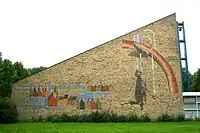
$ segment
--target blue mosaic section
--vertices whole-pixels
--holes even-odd
[[[15,89],[22,90],[29,90],[33,87],[31,86],[18,86],[16,87],[15,88]]]
[[[106,87],[106,90],[103,89],[98,87],[94,89],[92,89],[88,87],[85,85],[78,85],[70,83],[66,84],[56,85],[50,84],[42,86],[30,86],[30,85],[15,87],[15,89],[19,90],[23,90],[30,91],[29,94],[27,92],[26,105],[31,107],[34,108],[48,109],[53,107],[54,108],[63,106],[66,106],[67,104],[70,106],[75,104],[80,104],[79,102],[81,99],[85,101],[97,100],[103,100],[107,97],[106,96],[110,94],[109,90]],[[77,93],[69,93],[72,92],[77,89],[82,90]],[[90,109],[97,106],[93,105],[96,103],[91,103],[91,107],[88,105]],[[62,93],[59,94],[59,89]],[[86,103],[85,107],[87,105]],[[65,90],[67,91],[62,91]],[[53,96],[54,94],[54,98]],[[55,97],[56,95],[56,99]]]
[[[27,105],[32,107],[35,108],[48,108],[48,98],[46,97],[28,97],[27,101]]]

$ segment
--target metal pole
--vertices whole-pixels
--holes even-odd
[[[185,57],[186,61],[185,59],[186,63],[186,67],[187,81],[187,90],[189,93],[190,89],[190,77],[188,69],[188,62],[187,53],[186,40],[185,34],[184,21],[183,23],[183,38],[185,42],[184,45]]]
[[[180,68],[181,76],[182,88],[182,92],[184,92],[183,78],[184,75],[183,74],[182,62],[182,58],[181,49],[180,43],[179,30],[180,26],[179,28],[179,24],[177,21],[177,37],[178,41],[177,39],[178,43],[178,47],[180,60]]]

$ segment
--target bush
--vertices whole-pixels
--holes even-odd
[[[87,122],[92,122],[96,123],[107,122],[150,122],[154,120],[147,115],[149,114],[141,115],[140,117],[135,114],[127,115],[118,115],[112,112],[105,112],[107,111],[101,112],[96,111],[89,114],[85,114],[79,115],[77,114],[73,115],[69,115],[66,113],[54,115],[50,115],[46,117],[45,118],[41,116],[37,117],[32,117],[31,122],[51,122],[55,123],[64,122],[80,122],[78,123]],[[161,122],[176,122],[187,121],[187,119],[185,119],[184,115],[182,115],[172,116],[167,114],[163,114],[155,119],[156,121]],[[195,119],[196,121],[200,120],[200,119]]]
[[[112,114],[107,113],[109,112],[103,112],[101,113],[97,111],[92,113],[90,113],[92,114],[87,117],[91,117],[92,122],[114,122],[114,120],[117,116],[112,113]]]
[[[11,100],[6,98],[1,98],[0,96],[0,124],[5,124],[14,123],[18,121],[18,114],[16,106]]]
[[[92,114],[86,114],[82,115],[83,117],[83,121],[86,122],[92,122],[93,121],[91,115]]]
[[[46,121],[52,121],[53,117],[53,115],[49,115],[46,117]]]
[[[181,115],[172,115],[164,114],[160,116],[157,118],[157,121],[164,122],[178,122],[185,121],[186,120],[184,115],[179,114]]]
[[[195,118],[195,121],[200,121],[200,120],[199,116],[198,118]]]
[[[40,115],[39,117],[32,117],[30,121],[33,122],[44,122],[48,121],[48,118],[46,118]]]
[[[86,114],[78,115],[77,114],[73,115],[69,115],[66,113],[54,115],[47,116],[46,118],[42,117],[43,116],[37,117],[33,117],[31,120],[31,122],[52,122],[56,123],[63,122],[80,122],[78,123],[87,122],[92,122],[97,123],[104,122],[150,122],[154,119],[152,119],[147,115],[149,114],[141,115],[139,118],[136,114],[126,115],[118,115],[112,112],[105,112],[107,111],[101,112],[95,111],[90,114]],[[178,122],[185,121],[188,119],[185,119],[184,115],[181,115],[173,116],[166,114],[164,114],[158,117],[157,117],[156,121],[161,122]]]
[[[167,114],[164,114],[162,115],[157,118],[157,121],[162,122],[170,122],[174,121],[175,117],[174,119],[174,116],[171,116]]]
[[[36,123],[34,122],[39,122],[39,118],[37,117],[33,117],[28,121],[32,122]]]
[[[140,121],[140,117],[139,117],[135,114],[131,114],[128,118],[130,119],[127,121],[132,122],[139,122]]]
[[[117,119],[119,119],[117,114],[113,113],[111,113],[110,116],[108,116],[110,122],[118,122],[119,120]]]
[[[141,121],[144,122],[151,122],[151,121],[150,117],[146,114],[144,116],[143,114],[140,118]]]
[[[118,116],[117,122],[129,122],[129,117],[124,115],[119,115],[121,116]]]
[[[187,122],[194,121],[196,120],[193,118],[186,118],[183,120]]]
[[[179,122],[181,122],[185,120],[185,116],[180,114],[181,115],[178,115],[176,116],[174,121]]]
[[[63,117],[58,115],[54,115],[53,117],[52,115],[52,120],[50,121],[58,123],[59,122],[64,122],[64,121]]]
[[[133,114],[129,116],[122,115],[118,115],[112,112],[111,113],[107,112],[101,112],[95,111],[90,114],[76,115],[69,115],[65,113],[64,113],[61,115],[48,116],[47,119],[47,121],[56,122],[88,122],[93,122],[97,123],[104,122],[149,122],[152,120],[147,116],[149,115],[144,115],[140,117],[136,116],[138,115]]]

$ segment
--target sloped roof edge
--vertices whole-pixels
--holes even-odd
[[[138,30],[150,25],[157,22],[169,17],[175,15],[176,17],[176,13],[172,13],[174,14],[171,14],[167,16],[162,18],[150,23],[139,28],[129,32],[113,39],[106,42],[104,42],[104,43],[92,48],[78,54],[62,61],[55,64],[49,67],[48,67],[45,69],[41,71],[29,76],[14,83],[15,84],[25,79],[35,75],[42,72],[43,71],[44,71],[51,68],[64,62],[68,60],[72,60],[71,59],[87,52],[99,47],[108,43],[112,41],[121,37],[126,36],[126,35]]]

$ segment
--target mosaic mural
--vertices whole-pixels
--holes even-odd
[[[46,116],[53,114],[67,113],[72,114],[81,114],[90,113],[96,111],[107,111],[116,113],[118,115],[127,115],[133,113],[138,116],[146,114],[153,118],[163,114],[176,115],[183,113],[183,104],[182,95],[178,86],[181,86],[180,59],[177,42],[177,26],[175,14],[169,16],[126,34],[105,43],[89,50],[58,63],[39,73],[21,80],[13,84],[12,93],[12,100],[15,101],[21,119],[24,119],[39,115]]]
[[[135,92],[134,97],[135,101],[129,101],[128,103],[124,103],[121,105],[128,104],[136,104],[140,105],[141,110],[143,110],[143,107],[146,102],[146,94],[148,94],[154,99],[156,98],[155,91],[154,89],[154,92],[152,92],[147,88],[145,80],[141,77],[142,73],[143,73],[142,64],[142,58],[152,58],[152,62],[153,80],[154,83],[154,66],[153,64],[155,60],[161,67],[163,71],[164,71],[168,81],[168,84],[170,92],[174,94],[179,92],[177,91],[179,91],[176,79],[173,70],[169,64],[162,55],[153,48],[153,44],[147,44],[143,43],[140,35],[136,35],[134,39],[134,41],[127,40],[123,40],[122,42],[123,44],[123,48],[129,48],[134,50],[132,52],[127,55],[132,56],[134,56],[135,57],[137,61],[137,65],[135,73],[136,81],[135,86]],[[154,39],[148,38],[150,40],[154,40],[153,42],[155,45],[155,33],[154,35]],[[153,88],[155,89],[154,86],[153,84]],[[153,31],[150,32],[154,33]]]
[[[109,86],[89,86],[73,84],[69,83],[70,84],[57,85],[37,86],[20,86],[16,87],[16,90],[22,90],[20,89],[26,90],[26,105],[35,108],[46,108],[44,109],[59,107],[68,107],[76,109],[86,109],[90,110],[97,109],[102,109],[102,101],[105,97],[106,96],[110,94],[110,91]]]

